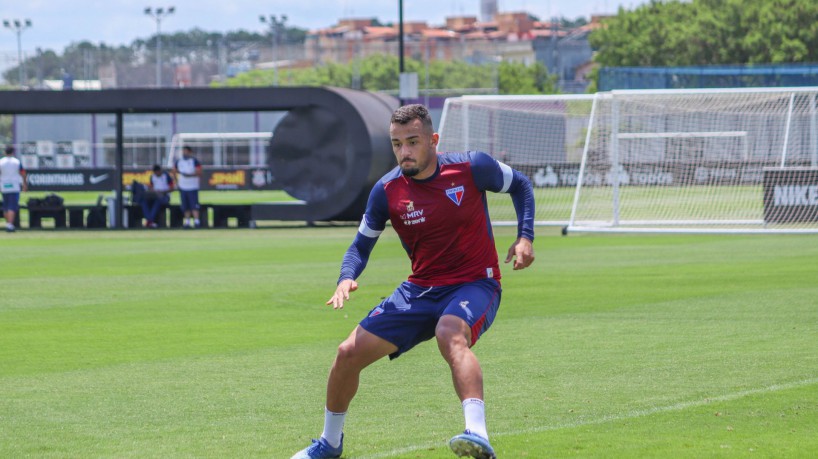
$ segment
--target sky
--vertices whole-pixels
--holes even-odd
[[[161,33],[171,33],[199,28],[209,32],[224,32],[241,30],[265,32],[268,28],[258,20],[260,15],[287,15],[287,26],[309,29],[325,28],[336,24],[339,18],[376,18],[384,23],[398,21],[398,1],[368,0],[163,0],[164,3],[151,0],[30,0],[22,1],[0,0],[0,20],[31,19],[32,26],[22,31],[21,40],[24,55],[33,55],[36,48],[49,49],[61,53],[65,47],[73,42],[87,41],[115,46],[129,44],[137,38],[150,38],[157,30],[156,20],[144,14],[145,7],[175,7],[175,13],[161,20]],[[561,17],[572,19],[598,14],[613,14],[620,6],[630,10],[648,0],[497,0],[500,12],[526,11],[540,18]],[[480,17],[480,0],[403,0],[404,21],[426,21],[430,26],[443,25],[446,17],[468,15]],[[0,70],[17,63],[17,32],[4,27],[0,31]]]

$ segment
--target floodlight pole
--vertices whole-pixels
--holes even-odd
[[[162,87],[161,78],[161,55],[162,51],[161,38],[161,20],[175,12],[175,6],[171,6],[166,9],[160,7],[156,8],[146,7],[144,11],[145,14],[155,19],[156,23],[156,71],[156,87]]]
[[[404,15],[403,0],[398,0],[398,43],[399,65],[399,81],[400,82],[405,71],[404,50]],[[400,94],[402,89],[399,82],[399,94],[398,97],[400,105],[406,103]]]
[[[399,0],[398,4],[399,10],[399,28],[398,32],[399,50],[399,74],[403,74],[405,70],[404,53],[404,17],[403,0]]]
[[[275,15],[269,15],[269,18],[263,15],[259,15],[260,22],[269,25],[271,37],[271,59],[274,73],[273,86],[278,86],[278,43],[280,35],[285,26],[285,24],[288,19],[287,15],[282,14],[280,18]]]
[[[21,36],[24,30],[31,27],[32,23],[30,19],[21,20],[17,19],[12,20],[3,20],[3,26],[15,32],[17,37],[18,59],[18,74],[19,84],[21,88],[24,86],[24,82],[26,78],[26,74],[22,55]]]

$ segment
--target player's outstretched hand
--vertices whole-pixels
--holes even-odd
[[[328,305],[332,305],[334,310],[343,308],[345,300],[349,300],[350,296],[350,292],[357,290],[358,286],[357,282],[351,279],[345,279],[338,283],[336,290],[332,297],[325,303]]]
[[[520,237],[509,248],[505,263],[509,263],[514,259],[513,269],[516,270],[523,269],[531,265],[535,258],[532,242],[526,238]]]

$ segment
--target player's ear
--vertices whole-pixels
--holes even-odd
[[[432,134],[431,139],[431,144],[435,147],[437,147],[439,142],[439,134],[435,132],[435,133]]]

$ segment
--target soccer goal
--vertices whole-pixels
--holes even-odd
[[[465,96],[446,100],[439,127],[441,151],[483,151],[528,175],[534,187],[536,206],[535,222],[539,225],[559,225],[570,231],[776,232],[818,232],[818,88],[731,89],[614,91],[589,95],[507,96]],[[517,224],[514,210],[506,196],[488,193],[489,207],[494,224]]]
[[[195,133],[176,133],[171,139],[167,159],[167,167],[172,167],[177,159],[182,158],[182,146],[190,146],[194,151],[196,157],[204,166],[237,167],[262,167],[268,165],[269,146],[272,136],[271,132],[217,132]]]
[[[533,184],[536,203],[535,224],[564,226],[568,224],[574,188],[576,186],[594,95],[544,95],[540,96],[465,96],[446,100],[438,131],[440,135],[439,151],[482,151],[528,175]],[[488,192],[489,209],[494,225],[516,225],[516,214],[508,196]]]
[[[614,91],[596,94],[570,217],[566,231],[736,232],[818,232],[818,136],[816,120],[818,88],[765,88],[759,89]]]

